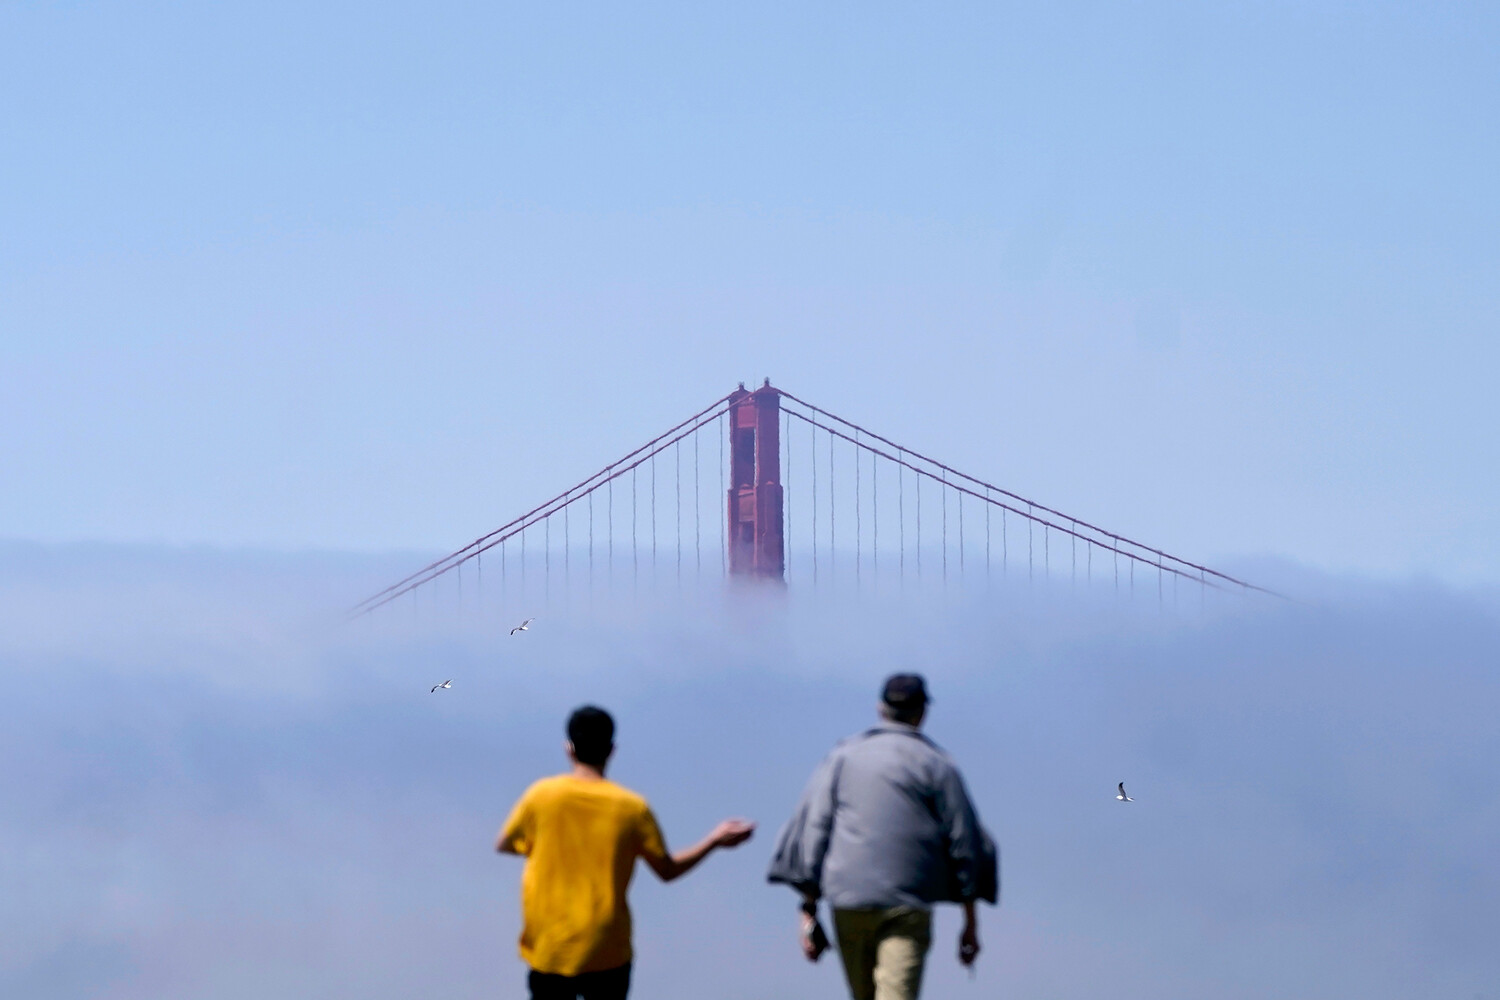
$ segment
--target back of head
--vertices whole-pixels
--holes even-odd
[[[586,705],[575,710],[569,717],[566,728],[568,739],[572,746],[574,758],[580,763],[592,767],[602,767],[612,751],[615,728],[614,721],[608,712],[596,706]]]
[[[883,685],[880,709],[883,718],[909,725],[919,725],[930,701],[924,679],[920,674],[904,673],[890,676]]]

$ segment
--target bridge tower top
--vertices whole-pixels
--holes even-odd
[[[743,383],[728,398],[728,426],[730,458],[730,483],[727,499],[727,532],[728,566],[730,574],[784,580],[785,562],[783,531],[783,489],[780,479],[780,392],[766,379],[763,386],[753,391],[746,390]]]

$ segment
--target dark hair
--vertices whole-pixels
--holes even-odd
[[[574,757],[581,763],[593,767],[602,767],[612,750],[615,727],[613,719],[607,711],[592,705],[586,705],[575,710],[568,719],[566,730],[568,738],[572,744]]]

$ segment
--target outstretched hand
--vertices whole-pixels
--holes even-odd
[[[751,821],[740,819],[726,819],[718,824],[710,835],[711,840],[715,846],[723,848],[733,848],[751,837],[756,828],[756,824]]]

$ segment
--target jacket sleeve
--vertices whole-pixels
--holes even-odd
[[[836,749],[814,771],[792,816],[780,832],[767,876],[769,882],[787,884],[806,895],[816,898],[820,896],[823,864],[828,848],[834,817],[835,791],[841,756]]]
[[[937,812],[945,827],[948,855],[948,900],[961,903],[976,900],[983,900],[995,905],[999,891],[999,866],[998,849],[979,821],[957,768],[950,764],[937,784]]]

